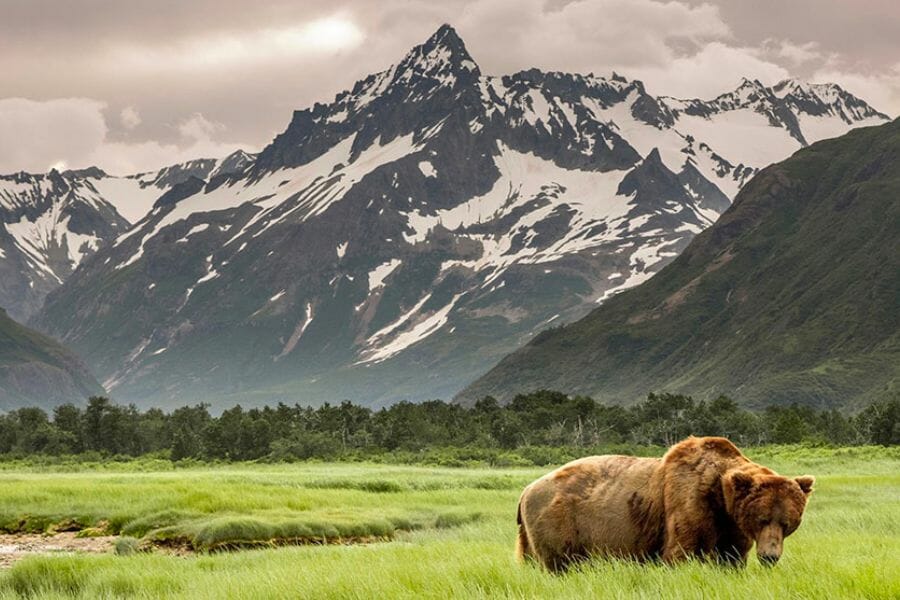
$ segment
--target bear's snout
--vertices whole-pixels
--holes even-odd
[[[761,563],[767,566],[772,566],[778,562],[782,553],[783,543],[783,531],[781,527],[773,523],[768,525],[762,529],[757,539],[757,555]]]

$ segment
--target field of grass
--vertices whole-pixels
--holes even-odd
[[[812,449],[781,447],[747,452],[751,457],[787,475],[815,474],[818,484],[801,529],[787,540],[784,557],[774,569],[762,569],[753,557],[747,570],[736,571],[699,563],[673,567],[598,560],[561,577],[513,562],[516,499],[522,487],[547,469],[455,469],[362,464],[311,463],[276,465],[248,464],[208,467],[175,468],[166,462],[101,465],[77,469],[0,465],[0,528],[8,532],[92,528],[137,539],[120,545],[153,549],[125,555],[51,555],[26,558],[0,574],[0,599],[23,597],[329,598],[437,598],[462,597],[555,598],[595,597],[630,598],[900,598],[900,449]]]

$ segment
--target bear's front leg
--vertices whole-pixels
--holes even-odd
[[[702,517],[696,518],[669,516],[666,521],[665,541],[662,556],[663,561],[669,564],[673,564],[692,557],[699,558],[710,555],[714,548],[714,539],[708,530],[709,526]]]
[[[721,564],[736,567],[746,567],[747,557],[754,541],[738,532],[733,532],[721,536],[715,546],[715,550],[717,561]]]

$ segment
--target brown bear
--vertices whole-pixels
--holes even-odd
[[[533,559],[551,571],[564,571],[571,563],[594,555],[642,560],[660,558],[670,564],[689,557],[705,558],[743,566],[754,541],[760,562],[772,566],[781,556],[783,539],[797,529],[814,482],[813,476],[786,478],[747,459],[731,441],[718,437],[691,437],[675,445],[661,458],[639,458],[628,456],[596,456],[579,459],[569,463],[531,483],[521,494],[518,509],[517,557]]]

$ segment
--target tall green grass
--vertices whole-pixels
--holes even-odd
[[[0,505],[4,523],[54,524],[73,518],[87,526],[103,526],[148,542],[171,536],[201,551],[189,557],[133,551],[133,541],[122,555],[45,556],[26,559],[0,576],[0,599],[21,597],[50,598],[176,597],[187,598],[674,598],[900,598],[900,456],[891,449],[808,449],[785,447],[753,450],[752,457],[786,474],[816,474],[817,486],[802,527],[786,541],[785,557],[774,569],[762,569],[753,558],[747,570],[731,570],[700,563],[671,567],[598,560],[561,577],[514,563],[515,509],[520,488],[546,469],[452,469],[352,464],[241,465],[160,472],[97,472],[59,473],[13,470],[0,473]],[[232,552],[206,552],[236,547],[251,548]]]

